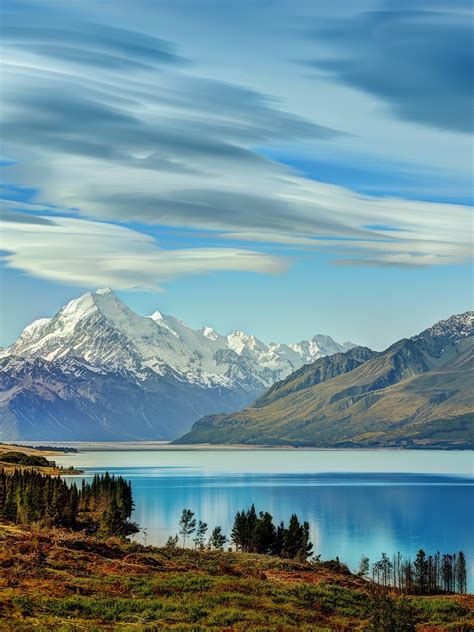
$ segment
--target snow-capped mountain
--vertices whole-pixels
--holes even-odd
[[[149,368],[160,376],[173,374],[178,378],[203,386],[235,387],[239,385],[264,388],[281,379],[297,368],[322,356],[348,350],[354,345],[337,343],[328,336],[316,336],[310,340],[291,345],[272,343],[267,345],[253,336],[238,330],[224,337],[209,326],[194,330],[175,317],[161,314],[158,310],[148,317],[139,316],[121,301],[109,288],[86,294],[68,303],[52,318],[42,318],[27,326],[15,343],[4,351],[2,355],[13,355],[31,358],[39,357],[52,361],[68,356],[80,357],[92,365],[98,364],[129,371],[141,379]]]
[[[276,381],[284,378],[297,368],[322,356],[348,350],[353,346],[349,343],[341,345],[328,336],[316,336],[312,339],[294,344],[271,343],[267,345],[253,336],[238,330],[223,336],[210,327],[194,330],[178,319],[156,311],[149,318],[138,315],[122,302],[109,288],[87,293],[68,303],[51,318],[42,318],[27,326],[14,344],[0,353],[3,384],[0,394],[0,406],[8,404],[8,416],[11,421],[12,409],[16,420],[34,416],[40,399],[42,408],[48,407],[46,418],[58,420],[54,408],[67,399],[91,418],[95,418],[102,402],[99,425],[102,438],[104,423],[107,428],[104,434],[139,438],[172,438],[187,428],[199,417],[210,412],[231,411],[247,404]],[[148,431],[117,429],[117,414],[103,401],[107,399],[106,375],[116,388],[119,381],[121,393],[133,384],[141,389],[146,410]],[[121,414],[132,420],[143,414],[140,408],[127,406],[125,397]],[[15,420],[15,432],[9,422],[8,437],[4,428],[1,438],[27,438]],[[9,394],[7,375],[12,376],[15,386]],[[95,370],[95,379],[88,384],[84,377],[84,372],[90,377]],[[159,403],[168,400],[168,393],[173,393],[174,399],[164,406]],[[34,438],[49,438],[40,432]],[[74,418],[79,421],[80,415],[75,409]],[[59,388],[60,382],[67,383],[67,388]],[[100,393],[94,390],[100,382]],[[152,393],[153,407],[149,402]],[[0,434],[2,421],[0,410]]]

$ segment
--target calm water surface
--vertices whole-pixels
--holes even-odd
[[[375,562],[382,552],[412,555],[422,546],[427,552],[465,552],[470,566],[470,590],[474,589],[474,542],[473,451],[391,451],[179,450],[160,449],[151,451],[134,450],[118,451],[89,451],[58,458],[58,462],[66,466],[70,464],[85,470],[87,476],[108,471],[131,479],[136,507],[132,518],[147,530],[147,543],[162,544],[170,534],[176,534],[182,508],[189,508],[211,526],[220,525],[229,534],[235,512],[255,503],[257,510],[269,511],[276,521],[287,520],[292,513],[309,522],[315,551],[325,559],[337,556],[355,570],[363,553]],[[137,539],[143,541],[144,535],[138,534]]]

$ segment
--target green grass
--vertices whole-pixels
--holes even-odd
[[[115,540],[103,542],[77,534],[29,530],[0,525],[0,630],[41,630],[63,631],[119,630],[205,632],[319,632],[333,630],[364,630],[370,615],[370,587],[367,582],[347,573],[334,571],[327,565],[302,563],[249,554],[156,549],[135,544],[125,545]],[[467,630],[472,623],[472,597],[411,597],[417,619],[423,630]]]

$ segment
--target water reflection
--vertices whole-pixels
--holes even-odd
[[[148,531],[148,543],[162,544],[170,534],[176,533],[182,508],[189,508],[211,526],[220,525],[228,535],[236,511],[255,503],[257,509],[270,512],[276,521],[285,520],[294,512],[303,520],[309,520],[315,550],[327,559],[337,555],[353,568],[357,567],[361,555],[365,554],[375,561],[383,551],[390,555],[400,550],[404,555],[414,555],[421,546],[428,552],[465,552],[470,566],[470,586],[474,587],[474,554],[473,451],[373,451],[248,450],[139,450],[135,449],[117,451],[93,450],[56,458],[59,464],[87,468],[88,473],[108,471],[123,475],[132,480],[136,507],[133,518]]]
[[[463,549],[471,565],[474,560],[472,533],[474,524],[473,483],[469,477],[438,475],[361,473],[325,473],[211,475],[192,468],[163,468],[107,468],[110,472],[119,473],[132,480],[136,508],[132,518],[148,531],[147,543],[162,544],[170,534],[176,533],[182,508],[189,508],[210,525],[221,525],[228,535],[235,512],[254,503],[258,510],[269,511],[276,521],[285,520],[293,513],[310,522],[315,551],[327,559],[337,555],[353,568],[357,567],[361,555],[365,554],[375,561],[383,551],[389,554],[399,551],[406,555],[414,555],[421,546],[427,551],[456,552]],[[471,581],[474,572],[471,566]]]

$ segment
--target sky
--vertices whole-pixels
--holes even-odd
[[[369,0],[332,2],[319,0],[93,0],[66,3],[62,0],[4,0],[0,25],[2,38],[0,82],[1,122],[0,345],[9,345],[33,319],[52,315],[66,302],[86,291],[109,285],[133,309],[144,316],[158,309],[197,327],[209,324],[222,333],[241,328],[265,341],[295,342],[320,333],[381,349],[452,314],[472,309],[473,27],[471,3],[458,0]]]

